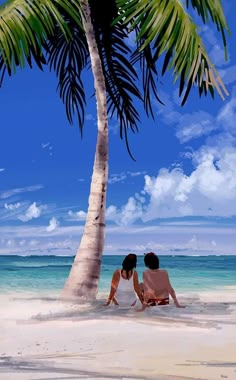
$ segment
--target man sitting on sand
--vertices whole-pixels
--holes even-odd
[[[144,261],[145,265],[148,269],[143,272],[143,283],[139,284],[143,295],[143,301],[142,308],[138,311],[143,311],[148,306],[165,305],[169,305],[169,294],[172,297],[177,308],[182,308],[178,301],[174,290],[171,285],[167,271],[159,269],[159,258],[154,252],[150,252],[145,254]]]

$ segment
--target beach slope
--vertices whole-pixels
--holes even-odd
[[[60,379],[142,379],[165,380],[169,379],[236,380],[236,288],[230,287],[220,292],[180,295],[180,301],[188,306],[184,309],[176,309],[174,305],[150,308],[141,314],[132,309],[103,306],[104,299],[99,299],[93,304],[64,304],[57,301],[56,297],[22,295],[2,295],[0,299],[1,314],[0,318],[1,328],[0,351],[0,378],[4,380]]]

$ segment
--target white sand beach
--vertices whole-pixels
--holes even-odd
[[[236,380],[236,287],[228,287],[220,291],[183,294],[179,294],[179,300],[186,305],[186,309],[177,309],[173,305],[149,308],[141,314],[132,309],[103,306],[105,298],[102,294],[95,303],[83,305],[73,304],[62,304],[53,297],[37,296],[31,294],[1,295],[0,300],[1,313],[0,320],[1,325],[0,336],[0,379],[5,380],[88,379],[144,379],[163,380],[192,379],[211,380]]]

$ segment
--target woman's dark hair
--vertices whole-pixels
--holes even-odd
[[[130,253],[124,259],[122,263],[122,271],[124,270],[126,273],[127,280],[128,278],[129,280],[128,276],[128,272],[136,268],[137,261],[137,257],[136,254]]]
[[[145,266],[149,268],[150,269],[159,269],[159,260],[158,256],[154,253],[152,252],[148,252],[150,253],[145,254],[144,259]]]

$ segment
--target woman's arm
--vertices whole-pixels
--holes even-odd
[[[108,306],[114,298],[115,292],[116,294],[117,287],[119,283],[120,277],[120,271],[118,270],[116,270],[113,274],[111,282],[111,286],[110,291],[106,304],[103,306]]]
[[[143,281],[142,285],[143,289],[143,295],[141,301],[142,305],[141,308],[136,310],[136,311],[141,312],[145,310],[148,305],[148,301],[150,297],[150,295],[147,289],[146,280],[146,273],[144,270],[143,275]]]
[[[133,279],[134,289],[141,303],[143,302],[142,299],[141,291],[140,289],[138,277],[138,274],[135,270],[133,274]]]
[[[166,271],[167,281],[167,289],[172,298],[174,302],[176,307],[179,308],[184,308],[185,306],[180,305],[177,299],[176,294],[170,282],[168,273]]]

